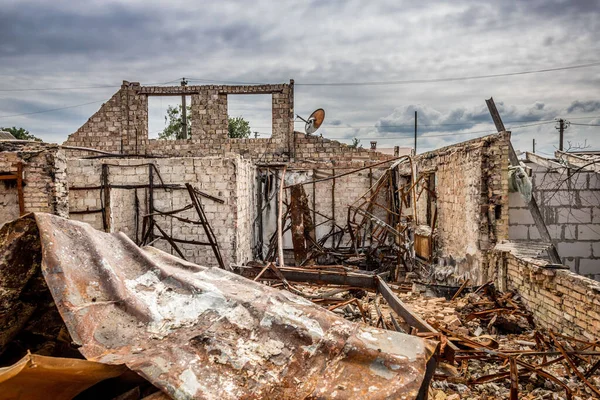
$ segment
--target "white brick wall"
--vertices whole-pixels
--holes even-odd
[[[98,186],[100,182],[102,163],[109,164],[109,182],[114,185],[147,185],[149,180],[148,166],[142,164],[155,163],[164,183],[183,185],[188,182],[199,190],[224,200],[222,205],[209,199],[200,197],[205,213],[218,241],[225,264],[247,261],[251,255],[251,224],[254,209],[252,191],[254,168],[251,163],[238,156],[227,157],[140,159],[122,159],[70,160],[67,168],[70,187]],[[142,218],[148,211],[148,188],[128,189],[111,188],[110,197],[110,231],[121,231],[136,241],[135,212],[135,191],[139,197],[140,209],[138,239],[142,238]],[[208,241],[201,225],[194,225],[158,215],[154,221],[172,237],[184,240]],[[181,208],[191,203],[187,189],[154,189],[154,205],[156,210],[167,211]],[[70,211],[92,210],[101,208],[100,189],[70,191]],[[202,265],[217,266],[211,247],[188,244],[177,244],[188,260]],[[102,213],[88,214],[72,214],[72,218],[89,223],[97,229],[102,229]],[[172,254],[177,254],[167,241],[159,240],[154,246]],[[191,209],[177,215],[193,220],[198,220],[195,210]],[[160,179],[154,174],[154,185],[160,184]]]
[[[596,173],[584,172],[579,172],[567,179],[575,171],[561,168],[551,170],[533,163],[527,163],[533,170],[532,182],[534,187],[534,194],[551,236],[564,263],[573,271],[600,281],[600,247],[597,243],[600,239],[600,181]],[[509,239],[514,240],[533,240],[541,238],[525,203],[518,193],[511,193],[509,197]]]

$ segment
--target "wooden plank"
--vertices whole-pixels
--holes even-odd
[[[425,236],[417,234],[414,234],[414,244],[415,254],[419,257],[425,260],[431,260],[431,236],[429,235]]]
[[[277,268],[289,282],[300,282],[322,284],[331,284],[358,287],[375,290],[377,287],[375,275],[347,272],[312,270],[300,268],[289,267]],[[267,270],[262,277],[271,276]]]
[[[497,109],[494,102],[493,98],[492,97],[489,99],[485,100],[488,107],[488,109],[491,115],[498,132],[502,132],[505,131],[505,128],[501,118]]]
[[[110,189],[108,184],[109,178],[109,166],[106,164],[102,164],[101,175],[101,191],[103,211],[102,215],[103,217],[103,228],[105,232],[110,232]]]
[[[408,306],[399,299],[381,277],[377,277],[377,289],[387,301],[389,306],[401,317],[403,318],[406,323],[413,327],[417,328],[419,332],[427,332],[436,334],[440,333],[419,316],[410,310]],[[446,358],[451,361],[454,361],[454,356],[458,349],[455,345],[448,341],[445,351]]]
[[[547,251],[548,256],[553,264],[562,264],[562,261],[554,244],[542,216],[536,201],[532,195],[530,202],[528,203],[528,207],[540,235],[541,239],[549,244]],[[506,130],[505,129],[498,111],[492,98],[490,98],[486,103],[499,133]],[[511,141],[509,143],[509,159],[511,166],[521,166]]]
[[[197,197],[194,189],[191,184],[187,183],[186,182],[186,186],[191,199],[192,204],[194,207],[198,215],[200,221],[210,245],[221,269],[226,269],[218,244],[216,237],[207,219],[203,208],[200,202]]]

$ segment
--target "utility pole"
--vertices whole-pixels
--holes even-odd
[[[414,150],[415,156],[417,153],[417,111],[415,111],[414,128]]]
[[[532,151],[535,155],[535,147],[536,141],[534,137],[533,142],[533,151]]]
[[[183,139],[187,139],[187,113],[186,100],[186,96],[184,92],[182,95],[182,131],[181,138]],[[184,77],[183,79],[182,77],[181,86],[183,87],[187,86],[187,82]]]
[[[564,147],[564,131],[569,127],[570,123],[570,122],[561,118],[559,119],[558,120],[558,126],[555,128],[559,130],[559,151],[563,151]]]
[[[564,121],[565,120],[561,119],[559,121],[559,132],[560,136],[559,143],[559,150],[562,151],[563,151],[564,145]]]

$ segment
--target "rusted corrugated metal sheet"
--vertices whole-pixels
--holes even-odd
[[[150,247],[140,249],[123,234],[109,234],[94,230],[89,225],[46,214],[35,214],[42,245],[42,271],[71,336],[87,359],[109,364],[125,364],[176,399],[239,399],[358,398],[362,399],[419,398],[425,393],[438,344],[416,337],[360,325],[347,321],[296,295],[268,287],[220,269],[197,266]]]

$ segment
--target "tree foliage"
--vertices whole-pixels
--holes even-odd
[[[163,131],[159,135],[159,139],[170,140],[178,140],[184,138],[183,132],[182,109],[182,105],[176,106],[168,106],[167,110],[167,114],[165,117],[165,124],[167,125]],[[186,114],[187,120],[187,137],[189,138],[191,134],[191,107],[188,105]]]
[[[23,128],[17,128],[13,126],[14,127],[0,127],[0,131],[3,131],[11,133],[16,139],[23,140],[30,140],[42,142],[42,139],[38,138],[32,134],[27,130]]]
[[[249,122],[244,119],[240,116],[241,117],[228,117],[228,133],[230,138],[247,138],[251,135],[251,131]]]
[[[166,127],[163,131],[159,133],[159,139],[168,140],[178,140],[183,138],[182,105],[176,106],[168,106],[165,118]],[[243,117],[228,117],[228,122],[229,128],[228,133],[230,138],[248,138],[251,133],[249,122],[243,119]],[[187,137],[191,138],[191,127],[192,123],[191,114],[191,106],[188,106],[186,114],[187,124]]]
[[[353,140],[352,144],[349,145],[349,147],[354,148],[362,148],[362,145],[359,146],[360,140],[355,137]]]

